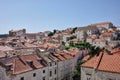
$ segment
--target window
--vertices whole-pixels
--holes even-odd
[[[56,66],[56,61],[55,64]]]
[[[37,76],[36,75],[36,73],[33,73],[33,77]]]
[[[20,80],[24,80],[24,77],[21,77]]]
[[[43,70],[43,73],[45,73],[45,70]]]
[[[45,77],[43,77],[42,80],[45,80]]]
[[[91,74],[90,73],[86,73],[87,77],[87,80],[90,80],[91,78]]]
[[[55,77],[54,80],[57,80]]]
[[[107,78],[107,80],[117,80],[115,79]]]
[[[10,71],[11,69],[11,65],[6,67],[6,71]]]
[[[52,71],[50,71],[50,78],[52,75]]]
[[[28,65],[32,67],[33,65],[33,61],[27,61]]]
[[[90,78],[87,78],[87,80],[90,80]]]
[[[55,70],[55,75],[56,73],[56,68]]]
[[[50,61],[50,66],[52,66],[52,63]]]

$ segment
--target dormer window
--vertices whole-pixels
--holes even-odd
[[[27,60],[27,62],[29,66],[33,66],[33,61],[31,60]]]
[[[43,60],[40,58],[37,59],[39,63],[43,63]]]
[[[24,77],[21,77],[20,80],[24,80]]]
[[[33,77],[36,77],[36,73],[33,73]]]
[[[10,71],[12,66],[12,65],[8,66],[6,68],[7,71]]]
[[[8,64],[6,64],[6,70],[9,71],[12,69],[12,65],[14,64],[10,63]]]

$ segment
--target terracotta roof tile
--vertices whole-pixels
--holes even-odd
[[[67,60],[68,59],[72,59],[73,57],[66,53],[61,53],[59,54]]]
[[[94,42],[105,42],[105,40],[103,39],[95,39]]]
[[[13,49],[7,46],[0,46],[0,51],[12,51]]]
[[[5,53],[0,51],[0,58],[6,57],[8,55]]]
[[[40,58],[35,54],[28,54],[30,55],[25,55],[17,56],[9,58],[0,59],[0,63],[1,63],[6,66],[11,66],[9,65],[13,66],[11,68],[12,74],[18,74],[28,71],[33,70],[39,68],[41,68],[45,66],[45,64],[40,62],[39,60]],[[29,66],[28,61],[32,61],[33,63],[30,65]]]
[[[66,59],[63,57],[58,53],[57,53],[53,55],[55,56],[53,57],[55,57],[59,60],[62,61]]]
[[[90,56],[88,55],[86,56],[81,60],[88,60]]]
[[[79,50],[77,49],[71,49],[73,50],[69,50],[71,55],[74,56],[76,56],[78,54]]]
[[[13,64],[14,62],[13,67],[13,74],[20,74],[20,73],[32,70],[32,69],[29,65],[25,64],[23,64],[20,60],[16,59],[18,60],[14,60]]]
[[[99,56],[96,56],[91,59],[82,65],[83,67],[87,67],[96,68],[98,70],[110,72],[113,72],[120,73],[120,61],[119,63],[120,59],[120,48],[118,53],[118,51],[116,52],[112,52],[112,55],[111,55],[104,53],[103,52],[103,56],[101,52]]]
[[[112,36],[112,32],[106,32],[101,34],[103,35],[101,36],[106,37],[111,37]]]
[[[38,47],[38,46],[28,43],[25,43],[24,45],[29,48],[31,48]]]

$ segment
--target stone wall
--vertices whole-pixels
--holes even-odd
[[[88,79],[93,80],[120,80],[120,73],[115,73],[102,71],[98,71],[98,70],[94,72],[93,68],[89,68],[81,67],[81,80],[90,80]]]

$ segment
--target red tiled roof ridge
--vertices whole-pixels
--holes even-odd
[[[113,54],[120,54],[120,46],[119,48],[114,49],[110,52]]]
[[[96,39],[93,41],[98,42],[105,42],[105,40],[103,39]]]
[[[102,52],[100,52],[99,56],[97,57],[96,66],[95,64],[94,69],[97,69],[102,59],[104,53]]]

